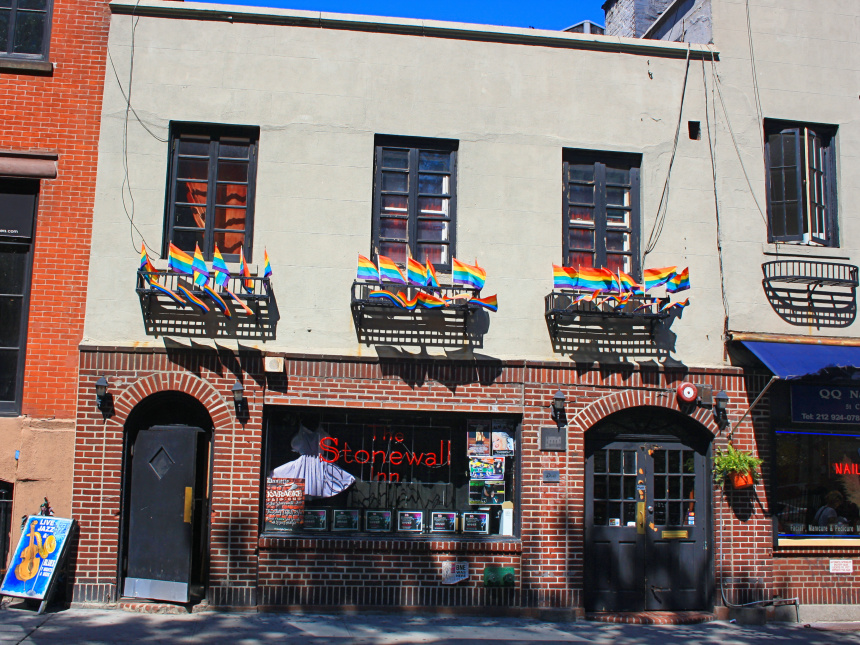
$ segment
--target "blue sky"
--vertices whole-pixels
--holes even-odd
[[[601,6],[604,0],[435,0],[431,2],[410,2],[382,0],[222,0],[218,4],[230,4],[274,7],[318,11],[389,16],[453,21],[555,30],[561,30],[586,18],[602,25],[605,21]]]

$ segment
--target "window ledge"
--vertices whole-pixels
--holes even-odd
[[[9,73],[31,73],[39,75],[52,75],[54,70],[54,63],[50,61],[43,61],[0,57],[0,73],[6,72]]]
[[[522,553],[522,541],[516,538],[500,536],[482,539],[466,538],[459,536],[429,535],[417,537],[394,536],[386,537],[376,537],[360,536],[352,537],[327,534],[313,535],[305,533],[291,536],[264,534],[258,539],[258,545],[262,550],[281,551],[313,550],[318,551],[342,551],[346,549],[353,551],[365,551],[480,552]]]
[[[793,257],[828,260],[850,260],[850,256],[834,255],[840,251],[839,246],[823,246],[815,244],[809,244],[798,242],[785,242],[781,243],[762,243],[762,253],[767,256],[788,257]]]

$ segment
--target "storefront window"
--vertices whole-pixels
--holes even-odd
[[[819,431],[776,430],[776,509],[778,521],[779,537],[840,537],[860,535],[860,434]]]
[[[515,488],[515,467],[518,450],[518,422],[511,418],[448,414],[327,411],[289,408],[267,411],[264,481],[263,532],[268,533],[398,534],[404,536],[439,534],[470,536],[512,536],[514,532]]]

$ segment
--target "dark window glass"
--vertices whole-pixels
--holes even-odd
[[[830,246],[838,246],[836,215],[835,158],[833,147],[835,128],[767,121],[765,125],[767,180],[767,200],[770,241],[808,243]]]
[[[615,271],[621,270],[637,278],[639,270],[639,156],[569,150],[564,153],[564,217],[564,264],[575,268],[588,267],[605,267]]]
[[[50,0],[0,0],[0,56],[8,56],[35,59],[47,58],[51,21],[52,6]]]
[[[26,327],[31,257],[31,245],[29,241],[7,242],[0,241],[0,414],[18,414],[20,410],[26,339]],[[0,204],[2,204],[2,186],[0,186]]]
[[[456,197],[456,142],[379,136],[376,141],[372,249],[373,255],[382,254],[404,266],[409,255],[423,264],[429,261],[439,270],[449,269],[454,252]]]
[[[778,431],[776,433],[776,485],[775,506],[779,536],[812,537],[859,536],[860,530],[860,435],[838,434],[829,435],[821,432]]]
[[[257,131],[253,128],[180,125],[175,127],[172,135],[171,188],[168,198],[167,238],[182,250],[193,253],[198,244],[206,260],[211,260],[216,244],[226,261],[238,261],[240,249],[244,249],[246,259],[250,262],[253,225],[253,207],[255,183]]]
[[[355,511],[359,524],[342,532],[359,534],[380,530],[379,519],[390,513],[391,523],[383,532],[406,535],[442,532],[463,535],[485,534],[498,535],[506,531],[502,518],[502,503],[511,502],[517,507],[515,467],[519,448],[517,422],[508,418],[485,418],[453,414],[397,413],[307,409],[273,409],[268,412],[266,427],[266,453],[262,485],[266,491],[274,479],[303,479],[306,510],[327,513],[327,524],[319,531],[341,533],[335,525],[335,511]],[[398,513],[424,513],[420,532],[398,523]],[[434,531],[433,513],[446,514],[452,521],[448,530],[437,524]],[[264,514],[263,531],[280,532],[284,530]],[[486,513],[485,531],[476,531],[475,523]],[[505,534],[513,535],[512,523]],[[299,531],[310,532],[313,528],[305,527]]]

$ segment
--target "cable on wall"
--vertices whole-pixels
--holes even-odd
[[[691,48],[689,42],[686,56],[685,71],[680,103],[678,119],[666,178],[657,211],[657,215],[651,230],[646,248],[642,256],[642,266],[644,266],[645,257],[655,249],[663,230],[668,206],[671,175],[679,141],[683,114],[684,103],[689,72]]]

